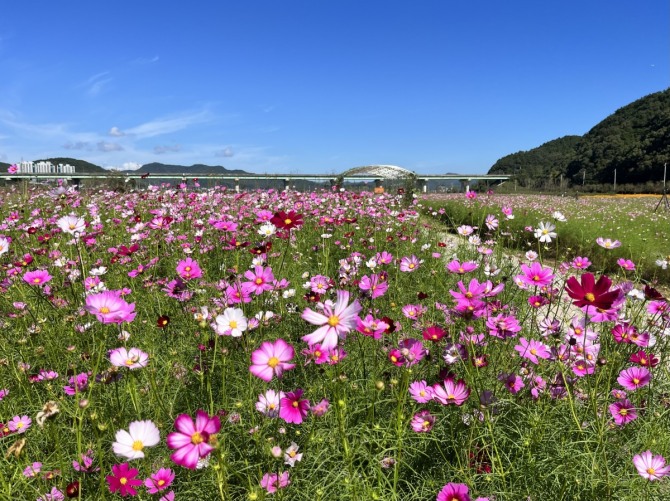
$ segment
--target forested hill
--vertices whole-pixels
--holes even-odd
[[[171,165],[153,162],[155,163],[144,164],[140,169],[133,171],[122,171],[124,172],[147,173],[157,174],[161,173],[180,174],[188,174],[192,172],[200,174],[226,174],[237,175],[252,174],[243,170],[230,170],[220,166],[210,166],[202,164],[196,164],[191,166]]]
[[[618,183],[644,183],[648,181],[657,182],[662,180],[663,164],[670,161],[670,89],[648,95],[620,109],[599,123],[583,136],[568,136],[548,142],[537,148],[512,154],[497,160],[488,173],[516,174],[520,179],[555,179],[562,175],[576,184],[581,184],[584,176],[587,182],[602,183],[612,183],[615,169]]]

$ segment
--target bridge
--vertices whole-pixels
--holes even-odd
[[[80,185],[83,180],[121,180],[125,181],[153,179],[162,180],[177,180],[182,183],[191,180],[226,180],[235,182],[236,189],[239,191],[240,182],[244,181],[263,180],[278,181],[283,183],[285,189],[289,188],[291,181],[300,180],[318,182],[329,182],[332,186],[347,181],[374,181],[377,187],[383,186],[383,180],[400,180],[413,179],[421,191],[426,192],[426,184],[428,180],[459,181],[467,192],[471,181],[505,181],[513,177],[509,175],[463,174],[418,174],[398,166],[386,165],[370,165],[350,169],[341,174],[215,174],[191,172],[185,169],[182,174],[160,172],[154,173],[124,172],[86,173],[66,172],[27,172],[1,173],[0,178],[8,182],[25,181],[31,181],[66,180],[76,186]]]

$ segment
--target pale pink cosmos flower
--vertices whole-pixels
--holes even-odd
[[[538,358],[547,359],[551,358],[551,353],[548,346],[534,339],[528,340],[522,336],[519,340],[520,343],[513,348],[520,354],[520,356],[529,360],[537,365],[539,362]]]
[[[19,433],[19,434],[24,433],[30,428],[32,423],[32,419],[26,415],[22,416],[17,415],[12,418],[7,424],[8,429],[12,432]]]
[[[303,453],[298,453],[299,447],[295,442],[292,442],[290,446],[284,451],[284,456],[285,464],[290,465],[288,466],[294,467],[296,462],[302,461]]]
[[[622,426],[638,418],[636,410],[630,400],[624,399],[610,405],[609,410],[612,415],[614,422],[617,426]]]
[[[79,217],[75,215],[67,215],[69,216],[64,216],[58,219],[56,223],[61,230],[66,233],[75,235],[84,232],[86,227],[84,219]]]
[[[588,257],[586,257],[576,256],[571,263],[571,266],[575,269],[586,269],[592,264]]]
[[[445,405],[454,404],[458,406],[462,405],[468,398],[470,394],[470,391],[463,380],[454,381],[453,377],[449,377],[444,380],[442,384],[437,383],[433,385],[432,392],[433,400]]]
[[[135,303],[128,304],[121,296],[121,291],[105,291],[97,294],[91,294],[86,297],[86,311],[95,315],[98,320],[103,323],[117,323],[130,322],[136,317],[135,307]]]
[[[621,246],[621,242],[617,240],[613,240],[609,238],[598,237],[595,242],[600,246],[608,250],[620,247]]]
[[[284,392],[276,392],[270,388],[263,394],[259,395],[259,398],[255,405],[256,409],[267,417],[278,417],[281,399],[285,397]]]
[[[344,290],[337,290],[337,302],[326,301],[320,304],[323,313],[318,313],[306,307],[301,316],[304,320],[311,324],[320,326],[317,330],[310,334],[303,336],[302,340],[306,342],[310,345],[321,343],[322,349],[327,350],[331,350],[337,345],[340,338],[344,339],[347,333],[356,328],[357,315],[361,311],[362,307],[356,299],[349,305],[349,292]]]
[[[649,450],[633,457],[633,462],[639,474],[644,478],[651,481],[656,480],[668,475],[670,472],[670,465],[667,465],[664,457],[660,455],[653,455],[651,451]]]
[[[278,475],[275,473],[266,473],[262,478],[260,484],[266,490],[268,494],[272,494],[276,492],[280,488],[284,488],[290,484],[289,476],[289,472],[285,471]]]
[[[427,384],[425,380],[417,381],[410,384],[409,389],[410,394],[413,400],[419,403],[427,403],[433,399],[433,388]]]
[[[148,366],[149,355],[137,348],[132,348],[128,349],[124,347],[121,347],[110,351],[109,356],[111,364],[116,367],[125,367],[132,370]]]
[[[629,271],[633,271],[637,268],[636,267],[635,263],[628,259],[620,258],[616,261],[618,265],[625,270]]]
[[[388,282],[380,278],[380,275],[376,274],[372,274],[371,276],[364,275],[360,280],[359,286],[361,290],[365,291],[369,291],[372,299],[374,299],[383,296],[386,292],[388,288]]]
[[[8,252],[10,242],[8,238],[4,237],[0,237],[0,256]]]
[[[412,418],[410,424],[413,430],[418,433],[426,433],[431,431],[435,422],[435,416],[431,415],[429,411],[424,410],[415,414]]]
[[[419,267],[421,263],[419,259],[414,255],[410,256],[406,256],[402,258],[399,267],[400,271],[405,272],[412,272],[416,271]]]
[[[295,364],[288,363],[295,355],[293,347],[282,339],[277,339],[274,343],[267,341],[262,343],[259,349],[255,350],[251,356],[251,361],[250,372],[257,377],[267,382],[271,381],[274,375],[281,378],[285,370],[289,370],[294,368]]]

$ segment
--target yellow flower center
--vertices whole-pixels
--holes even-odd
[[[651,467],[646,470],[649,475],[654,475],[655,473],[655,469]]]
[[[640,380],[637,378],[633,378],[632,380],[635,385],[636,383],[636,385],[640,383]]]
[[[595,298],[594,294],[589,292],[585,294],[585,299],[590,302],[592,302],[596,299]]]
[[[532,355],[536,355],[537,354],[537,350],[534,348],[533,348],[529,350]]]
[[[119,480],[119,483],[122,485],[126,485],[128,481],[129,480],[125,477],[121,477]]]
[[[628,410],[624,408],[622,408],[621,410],[620,408],[619,414],[622,416],[626,416],[628,412]]]
[[[407,266],[411,269],[414,269],[415,267],[416,266],[412,263],[411,263]]]
[[[297,408],[299,407],[299,402],[297,401],[295,401],[291,403],[292,407]]]
[[[189,266],[185,267],[184,269],[186,272],[190,272],[191,271],[191,267]]]
[[[233,329],[237,328],[237,321],[233,320],[231,320],[229,324],[230,328]]]
[[[144,447],[144,445],[142,441],[140,440],[136,440],[133,442],[132,449],[135,451],[141,451]]]
[[[455,399],[455,395],[453,394],[448,394],[447,396],[447,400],[448,399],[450,400]]]
[[[331,315],[328,320],[327,323],[332,327],[334,327],[338,325],[339,324],[339,320],[338,316],[334,315]]]
[[[16,424],[16,428],[18,429],[22,429],[24,427],[24,423],[23,422],[19,422]]]
[[[165,480],[161,479],[159,480],[158,480],[156,484],[157,484],[158,487],[161,487],[166,483]]]
[[[272,357],[268,360],[267,365],[273,369],[280,363],[280,360],[276,357]]]
[[[288,218],[287,217],[284,221],[285,226],[286,225],[290,225],[292,222],[292,220]]]
[[[36,278],[33,279],[33,282],[36,283],[40,283],[41,279],[36,277]]]
[[[196,432],[192,435],[191,440],[192,444],[197,445],[205,441],[204,437],[202,436],[200,432]]]
[[[264,281],[260,278],[257,278],[255,281],[255,282],[257,285],[261,285],[263,282]]]

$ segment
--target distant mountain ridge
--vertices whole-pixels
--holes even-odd
[[[162,173],[167,174],[187,174],[191,173],[204,174],[220,174],[243,175],[253,175],[253,173],[238,169],[229,170],[222,166],[211,166],[203,164],[195,164],[190,166],[172,165],[153,162],[154,163],[145,164],[140,168],[136,170],[123,170],[122,173],[145,173],[158,174]]]
[[[554,183],[562,176],[576,186],[584,182],[605,184],[613,182],[615,169],[618,183],[638,184],[662,181],[664,163],[670,160],[670,89],[651,94],[619,109],[596,125],[583,136],[567,136],[551,141],[531,150],[518,152],[501,158],[490,168],[489,174],[501,173],[514,175],[518,180],[533,183]]]

